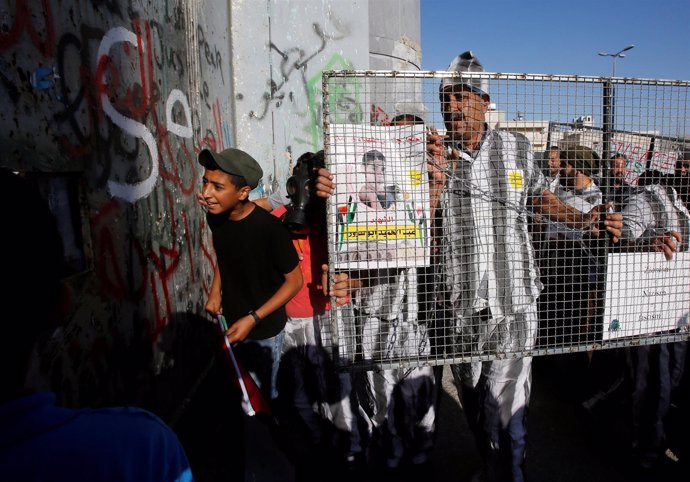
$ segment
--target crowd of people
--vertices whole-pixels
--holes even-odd
[[[620,243],[609,248],[614,252],[658,251],[658,243],[671,242],[675,252],[687,251],[690,222],[690,215],[685,203],[688,197],[690,153],[683,153],[678,160],[674,172],[664,175],[656,171],[646,171],[634,186],[627,182],[628,160],[624,154],[616,153],[606,160],[600,160],[594,151],[581,146],[575,147],[551,147],[545,170],[558,180],[557,194],[570,204],[574,198],[580,203],[594,204],[609,203],[614,210],[623,214],[624,220]],[[595,421],[613,405],[629,407],[631,417],[633,458],[642,473],[652,473],[664,459],[677,463],[680,440],[670,427],[670,413],[688,402],[680,395],[686,360],[686,341],[616,349],[598,353],[588,352],[583,364],[587,366],[592,383],[581,404],[582,412]],[[540,233],[539,259],[545,290],[540,301],[541,342],[545,347],[557,343],[573,343],[599,340],[601,335],[594,330],[594,321],[602,290],[601,278],[607,250],[602,250],[597,240],[571,236],[568,232],[549,230],[537,224],[536,231]],[[679,330],[687,323],[687,314],[679,320],[671,320]],[[552,158],[561,158],[559,173],[552,170]],[[658,237],[665,233],[670,235],[665,238]]]
[[[359,341],[358,350],[365,361],[427,356],[433,351],[442,357],[465,357],[469,353],[523,353],[539,346],[591,341],[596,334],[593,321],[600,295],[602,249],[661,251],[669,259],[684,246],[682,215],[666,216],[661,220],[656,188],[629,189],[629,199],[616,191],[620,173],[602,176],[599,156],[586,146],[552,146],[545,156],[549,165],[543,173],[528,140],[523,135],[494,131],[485,123],[490,99],[487,83],[478,79],[443,78],[439,93],[446,130],[442,137],[433,128],[427,132],[430,209],[435,223],[431,266],[427,268],[385,269],[337,274],[341,291],[339,300],[353,322],[347,325],[357,336],[340,338]],[[268,391],[283,425],[293,426],[295,418],[303,420],[310,445],[334,449],[351,474],[361,471],[369,458],[393,481],[403,470],[428,476],[438,414],[439,367],[369,370],[361,378],[349,373],[336,374],[329,332],[328,299],[322,294],[311,294],[311,308],[283,316],[288,340],[282,351],[288,380],[277,398]],[[531,357],[501,357],[493,361],[458,363],[450,366],[469,426],[485,463],[477,480],[524,480],[528,406],[531,392]],[[303,290],[326,293],[324,200],[338,188],[330,172],[323,168],[323,153],[303,155],[312,176],[306,187],[314,192],[309,219],[309,231],[292,234],[302,273],[308,281]],[[449,72],[483,72],[483,67],[471,51],[460,54],[450,63]],[[256,300],[241,308],[252,316],[236,314],[257,329],[272,312]],[[299,466],[303,476],[325,479],[322,471],[308,461]],[[284,210],[280,196],[257,202],[262,208]],[[253,289],[241,270],[220,276],[241,278],[244,291]],[[424,122],[419,117],[406,114],[391,125]],[[217,202],[206,184],[201,202],[213,207]],[[233,174],[242,173],[235,164],[215,168]],[[281,269],[286,281],[295,261]],[[236,252],[235,270],[246,255]],[[218,305],[206,307],[218,315]],[[241,197],[245,203],[252,184]],[[216,244],[216,249],[227,250],[227,245]],[[247,291],[242,298],[254,300]]]
[[[625,184],[626,160],[620,153],[603,162],[591,148],[579,145],[553,145],[543,155],[543,167],[524,135],[492,130],[485,120],[491,98],[487,83],[479,78],[446,77],[438,88],[446,134],[428,128],[426,149],[432,226],[431,266],[331,273],[327,261],[326,199],[337,191],[337,180],[325,167],[323,151],[302,154],[288,183],[288,200],[279,195],[251,202],[249,196],[264,174],[258,162],[242,149],[202,150],[198,159],[204,170],[200,202],[205,208],[217,259],[205,311],[228,322],[225,337],[265,398],[271,413],[267,420],[278,443],[293,460],[296,480],[360,480],[373,464],[380,480],[433,479],[430,462],[438,421],[441,367],[419,366],[352,372],[336,370],[342,352],[357,352],[366,362],[421,357],[464,359],[469,354],[508,354],[597,340],[596,315],[601,300],[602,252],[651,250],[664,253],[667,259],[686,249],[690,233],[690,215],[685,205],[690,195],[690,158],[681,160],[673,177],[643,176],[638,187]],[[532,357],[499,356],[492,360],[450,364],[457,392],[484,465],[474,480],[524,480],[528,413],[532,381]],[[660,457],[677,457],[668,443],[664,422],[672,406],[688,402],[679,398],[685,360],[685,342],[617,350],[620,371],[581,405],[591,413],[620,387],[629,387],[634,431],[632,446],[640,467],[652,470]],[[45,449],[74,431],[92,438],[101,426],[127,440],[146,430],[151,436],[137,440],[136,470],[165,473],[117,480],[192,480],[188,463],[173,433],[148,412],[80,412],[41,408],[47,436],[39,440]],[[372,151],[361,161],[372,171],[360,198],[385,210],[396,190],[377,184],[381,152]],[[6,384],[0,413],[14,415],[28,406],[51,405],[52,400],[26,398],[22,392],[26,366]],[[20,456],[38,440],[27,437],[18,443],[8,437],[1,461],[17,473],[27,469]],[[485,71],[476,56],[468,50],[453,59],[447,70],[461,73]],[[338,325],[340,340],[357,340],[358,346],[332,346],[332,300],[350,322]],[[39,475],[47,470],[75,471],[77,449],[64,446],[59,466],[34,466]],[[115,469],[102,456],[122,441],[113,439],[94,445],[93,465],[114,474]],[[45,278],[46,310],[62,299],[56,276]],[[42,234],[31,232],[1,253],[16,252],[23,242],[29,258],[42,251],[26,240],[41,239]],[[38,333],[33,329],[16,337],[25,340],[19,359],[27,360]],[[425,123],[418,115],[403,113],[392,120],[392,126]],[[19,316],[23,304],[30,302],[19,283],[12,316]],[[25,426],[13,420],[15,437]],[[95,472],[91,480],[115,480]],[[28,227],[51,225],[41,218]],[[17,182],[2,175],[3,186]],[[585,354],[590,364],[599,353]],[[28,276],[24,288],[36,280]]]

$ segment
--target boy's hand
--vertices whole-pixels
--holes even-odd
[[[244,341],[256,324],[256,322],[251,315],[247,315],[237,320],[234,324],[233,323],[230,327],[225,333],[225,335],[228,339],[231,344],[238,342]]]
[[[209,314],[215,318],[220,315],[222,315],[222,309],[221,298],[220,294],[211,293],[208,299],[206,304],[205,309]]]
[[[202,193],[197,193],[196,196],[198,204],[202,206],[207,208],[208,206],[208,204],[205,199]]]

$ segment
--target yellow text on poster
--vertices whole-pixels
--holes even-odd
[[[369,241],[388,240],[415,239],[420,236],[420,228],[414,225],[378,226],[347,226],[344,236],[346,241]]]

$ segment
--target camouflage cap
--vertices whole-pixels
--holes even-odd
[[[233,148],[229,148],[218,153],[205,149],[200,152],[198,158],[199,162],[202,166],[207,167],[210,160],[216,163],[221,170],[227,173],[244,177],[247,183],[251,189],[256,188],[263,175],[263,172],[258,162],[251,156],[242,150]]]
[[[577,170],[581,171],[587,176],[591,177],[599,167],[600,156],[593,150],[585,146],[579,145],[574,146],[564,146],[561,150],[560,159],[570,164]]]

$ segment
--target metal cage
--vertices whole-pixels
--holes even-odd
[[[561,75],[392,71],[330,71],[323,74],[323,118],[326,165],[334,175],[337,191],[328,200],[329,261],[333,272],[345,272],[362,283],[347,306],[333,308],[332,338],[339,366],[368,369],[411,367],[582,351],[687,340],[690,305],[690,215],[685,205],[690,195],[689,81],[678,81]],[[606,228],[606,216],[622,213],[622,238],[616,242]],[[666,260],[663,247],[675,244],[672,260]]]

